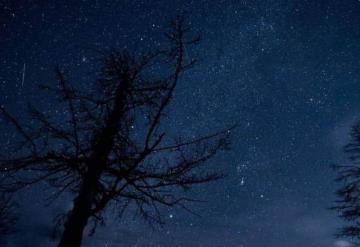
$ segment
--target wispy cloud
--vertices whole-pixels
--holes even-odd
[[[344,240],[338,240],[334,242],[334,246],[337,247],[350,247],[353,245],[349,242]]]

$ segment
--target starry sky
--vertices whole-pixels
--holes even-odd
[[[283,247],[350,247],[350,243],[344,239],[336,239],[332,236],[341,223],[329,208],[334,200],[334,174],[329,165],[344,159],[340,148],[348,141],[348,129],[359,118],[360,72],[360,2],[353,0],[315,0],[192,0],[113,0],[63,0],[0,0],[0,102],[24,122],[29,121],[25,114],[26,102],[32,102],[45,111],[58,114],[54,100],[38,92],[37,83],[56,83],[53,68],[56,63],[68,71],[69,80],[86,90],[93,80],[97,65],[94,59],[97,50],[126,49],[141,51],[162,46],[163,33],[169,21],[177,15],[184,15],[193,30],[202,35],[202,42],[196,49],[187,51],[190,55],[200,58],[200,63],[183,77],[176,91],[167,127],[170,132],[181,130],[185,136],[222,128],[236,122],[240,126],[234,131],[232,150],[217,157],[213,162],[229,176],[221,181],[196,188],[192,193],[208,202],[194,205],[194,210],[201,214],[200,218],[178,209],[164,211],[167,224],[162,228],[152,229],[138,219],[130,216],[114,221],[113,213],[109,211],[107,225],[99,228],[96,235],[85,240],[84,245],[89,247],[154,246],[168,247],[172,246]],[[6,247],[56,246],[56,242],[49,239],[53,224],[52,219],[57,212],[68,209],[70,198],[64,198],[47,207],[43,204],[44,192],[41,184],[23,192],[18,198],[22,206],[20,211],[19,234],[8,239]],[[0,125],[0,138],[4,144],[10,142],[14,134],[4,125]]]

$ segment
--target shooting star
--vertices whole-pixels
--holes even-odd
[[[25,62],[24,64],[22,74],[22,88],[24,86],[25,78],[26,66]]]

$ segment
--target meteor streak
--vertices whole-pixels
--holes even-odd
[[[25,76],[26,68],[26,64],[24,63],[22,74],[22,88],[24,86]]]

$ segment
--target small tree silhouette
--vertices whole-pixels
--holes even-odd
[[[5,194],[6,193],[2,193],[0,196],[0,240],[5,237],[11,234],[15,233],[15,225],[17,221],[17,218],[15,214],[16,204],[12,201],[10,196]]]
[[[338,174],[336,181],[341,184],[339,189],[336,192],[337,199],[332,209],[337,211],[339,215],[344,221],[348,223],[347,225],[341,228],[337,234],[338,237],[348,237],[353,240],[355,244],[360,244],[360,173],[360,122],[359,124],[354,125],[351,131],[351,142],[344,147],[344,152],[349,156],[349,164],[334,165],[334,168]]]
[[[171,23],[171,29],[166,35],[169,44],[168,48],[140,55],[134,55],[129,52],[114,52],[105,56],[100,74],[92,91],[87,94],[75,89],[68,81],[58,66],[55,70],[60,86],[56,88],[43,86],[46,91],[56,93],[60,102],[65,104],[68,118],[54,120],[32,106],[30,110],[33,127],[26,127],[2,107],[2,116],[15,126],[17,132],[23,139],[11,153],[9,159],[1,161],[1,171],[10,179],[2,185],[4,190],[15,191],[45,180],[58,191],[51,197],[56,198],[65,191],[71,191],[75,196],[72,209],[65,218],[64,230],[58,247],[80,246],[84,230],[90,221],[95,225],[103,221],[102,214],[111,203],[122,213],[130,205],[135,206],[140,214],[147,220],[162,223],[159,205],[170,207],[179,206],[191,211],[186,205],[195,200],[185,196],[181,191],[187,190],[193,186],[219,179],[223,176],[216,172],[206,171],[204,164],[221,150],[228,148],[230,129],[195,138],[185,139],[180,137],[170,138],[160,123],[164,118],[181,74],[195,64],[195,59],[185,63],[184,58],[185,47],[199,43],[199,37],[190,37],[189,29],[185,27],[183,19],[179,18]]]

